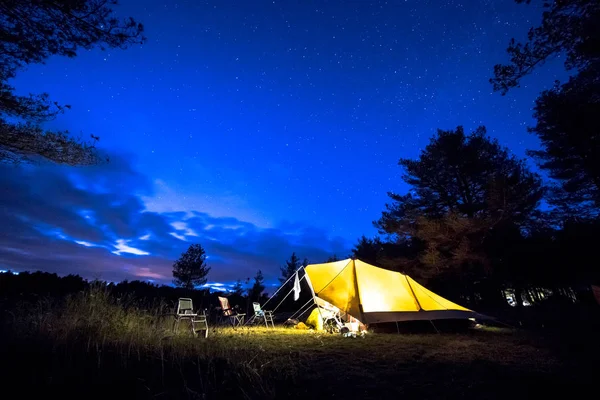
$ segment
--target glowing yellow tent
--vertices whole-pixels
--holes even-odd
[[[401,273],[387,270],[373,266],[359,260],[348,259],[335,262],[309,265],[305,267],[305,277],[314,295],[317,304],[324,300],[344,312],[366,324],[397,321],[472,318],[480,315],[472,311],[454,303],[428,290],[408,276]]]

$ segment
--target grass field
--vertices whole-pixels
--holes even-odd
[[[3,322],[0,363],[4,390],[17,389],[20,398],[48,397],[55,398],[188,398],[193,399],[222,398],[345,398],[376,399],[405,397],[436,398],[522,398],[554,394],[567,388],[581,394],[594,383],[594,359],[598,354],[598,345],[582,336],[570,341],[521,331],[493,328],[476,329],[458,333],[382,334],[372,333],[356,338],[283,328],[268,331],[264,328],[211,328],[208,339],[194,338],[185,329],[175,336],[170,330],[170,320],[161,317],[164,310],[160,307],[149,313],[121,303],[101,292],[83,294],[60,305],[45,303],[11,310]]]

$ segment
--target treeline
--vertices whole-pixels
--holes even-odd
[[[497,307],[505,304],[506,292],[513,293],[516,304],[534,303],[550,296],[573,300],[591,284],[600,282],[600,270],[595,247],[600,231],[600,53],[600,31],[597,27],[600,20],[600,1],[567,0],[543,3],[542,24],[529,30],[526,42],[511,41],[508,47],[509,63],[496,65],[491,80],[494,90],[503,94],[518,87],[522,79],[554,56],[564,56],[565,66],[571,75],[567,82],[555,82],[554,88],[542,92],[535,102],[534,113],[536,124],[528,130],[540,139],[541,148],[527,152],[550,179],[545,181],[528,167],[528,161],[519,159],[487,135],[484,126],[467,135],[461,126],[454,130],[440,130],[416,160],[402,158],[399,163],[403,170],[402,180],[410,187],[406,194],[389,193],[390,200],[380,218],[374,223],[384,238],[362,239],[355,249],[355,255],[371,263],[411,274],[442,294],[470,305]]]
[[[62,301],[68,296],[87,291],[93,287],[108,292],[113,298],[118,299],[120,303],[141,309],[155,309],[160,306],[164,308],[166,312],[174,312],[178,298],[192,298],[195,309],[211,311],[220,306],[218,297],[226,294],[229,298],[231,306],[238,308],[242,312],[251,312],[251,299],[246,292],[226,291],[221,292],[207,289],[189,289],[158,284],[137,280],[115,283],[97,280],[89,281],[77,275],[60,276],[54,273],[40,271],[15,273],[9,271],[0,274],[0,302],[2,309],[9,310],[19,305],[40,307],[46,304],[50,307],[53,301]],[[262,302],[266,301],[266,296],[262,296],[257,299]]]
[[[596,260],[595,243],[600,234],[600,56],[600,2],[593,0],[566,0],[544,2],[541,24],[529,30],[526,42],[511,41],[507,49],[509,63],[495,65],[490,84],[503,95],[517,88],[524,78],[555,56],[561,56],[571,76],[539,94],[534,107],[535,125],[528,129],[540,139],[541,148],[529,151],[528,155],[549,178],[544,181],[527,160],[518,158],[488,135],[483,126],[468,134],[461,126],[451,130],[439,130],[417,159],[401,159],[402,179],[410,188],[406,193],[389,192],[390,201],[375,224],[382,237],[372,239],[362,238],[352,251],[355,256],[375,265],[406,272],[446,297],[473,307],[494,308],[506,306],[506,296],[511,293],[517,306],[553,297],[569,301],[578,300],[590,284],[600,283],[600,264]],[[30,64],[43,62],[53,55],[75,56],[79,48],[90,49],[96,47],[123,48],[143,41],[143,27],[133,20],[113,19],[111,4],[83,1],[79,6],[47,4],[40,8],[37,2],[14,3],[14,9],[1,23],[0,53],[5,55],[0,67],[0,162],[22,162],[39,156],[58,163],[77,165],[102,162],[94,148],[96,137],[90,142],[81,142],[65,132],[43,132],[38,123],[68,109],[50,101],[47,95],[19,96],[8,82]],[[183,256],[174,270],[175,282],[183,289],[163,288],[175,299],[176,290],[192,291],[207,279],[202,248]],[[260,300],[264,289],[262,274],[259,270],[249,291],[238,281],[233,294],[247,303]],[[112,286],[124,285],[134,293],[141,292],[154,285],[128,282]],[[57,290],[77,286],[78,278],[66,277],[57,282]],[[305,261],[295,259],[281,271],[284,279]],[[26,280],[35,274],[14,276],[3,274],[2,279]],[[30,13],[40,16],[35,26],[24,22]],[[200,270],[188,269],[193,265],[199,265]]]

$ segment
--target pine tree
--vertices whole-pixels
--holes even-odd
[[[419,258],[426,277],[437,275],[445,269],[459,269],[467,265],[480,265],[486,263],[483,247],[484,241],[493,228],[505,224],[513,224],[525,228],[535,214],[544,192],[540,177],[526,168],[524,161],[515,158],[495,140],[486,136],[485,128],[481,127],[469,136],[465,134],[461,126],[453,131],[438,131],[417,159],[401,159],[399,163],[405,170],[404,181],[411,186],[410,192],[404,195],[389,193],[392,204],[387,204],[380,220],[375,223],[382,233],[393,235],[399,241],[421,242],[418,247],[422,248]],[[358,244],[371,249],[369,241],[364,239]]]
[[[264,281],[264,277],[262,271],[258,270],[256,275],[255,275],[253,284],[248,293],[250,301],[260,301],[261,296],[265,288]]]
[[[383,243],[379,237],[375,237],[374,239],[370,239],[363,235],[358,241],[352,250],[353,257],[360,260],[373,265],[379,265],[379,261],[382,255],[383,249]]]
[[[189,247],[187,251],[181,255],[179,259],[173,264],[173,274],[174,280],[173,282],[176,286],[190,290],[207,282],[207,276],[210,270],[205,261],[206,257],[205,251],[200,244],[194,244]]]
[[[308,265],[308,261],[306,257],[302,263],[298,257],[297,257],[295,252],[293,252],[288,261],[287,259],[285,266],[280,268],[281,272],[281,276],[279,279],[282,283],[288,280],[300,267]]]
[[[537,122],[529,131],[536,134],[542,143],[542,149],[529,151],[528,155],[534,157],[542,170],[547,171],[557,184],[550,193],[550,203],[556,207],[554,213],[563,220],[578,217],[596,217],[600,212],[600,116],[600,102],[598,95],[600,88],[600,32],[598,28],[600,19],[600,3],[596,0],[565,0],[543,2],[542,24],[529,30],[527,42],[519,43],[512,39],[507,49],[511,61],[506,65],[495,65],[494,77],[490,80],[496,90],[504,94],[509,90],[518,86],[522,78],[556,56],[563,56],[565,68],[571,71],[571,76],[566,83],[555,82],[553,89],[543,91],[536,101],[534,116]],[[515,0],[519,3],[529,3],[531,0]]]
[[[245,291],[242,281],[239,279],[238,279],[232,289],[234,295],[243,296]]]

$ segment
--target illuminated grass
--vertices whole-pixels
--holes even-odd
[[[350,338],[325,333],[284,328],[244,327],[238,329],[211,327],[208,338],[194,338],[183,322],[178,334],[171,333],[171,319],[165,316],[166,308],[160,303],[152,310],[142,311],[121,300],[115,300],[102,291],[93,291],[73,298],[62,304],[42,303],[11,310],[11,317],[4,320],[0,362],[5,380],[19,387],[28,387],[46,395],[107,398],[117,392],[125,398],[124,387],[134,398],[302,398],[339,397],[381,400],[381,396],[467,397],[472,390],[484,391],[478,397],[491,398],[515,397],[514,385],[525,384],[539,393],[551,393],[558,385],[568,385],[582,391],[591,372],[579,358],[566,358],[549,343],[536,336],[504,329],[483,329],[455,334],[368,334],[364,337]]]

